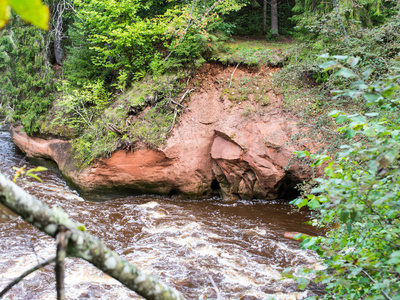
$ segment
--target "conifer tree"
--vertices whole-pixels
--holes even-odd
[[[13,111],[13,117],[15,121],[20,120],[28,134],[36,133],[39,130],[40,120],[43,114],[47,112],[52,100],[52,94],[55,90],[55,86],[53,76],[53,71],[49,62],[48,46],[49,42],[49,34],[37,28],[26,24],[19,17],[15,16],[11,22],[4,29],[0,31],[0,70],[2,74],[0,78],[0,95],[4,102],[7,102]]]

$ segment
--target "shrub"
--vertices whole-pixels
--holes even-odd
[[[399,91],[400,68],[395,69],[398,75],[388,76],[383,80],[369,83],[369,72],[358,73],[352,69],[358,62],[358,58],[341,56],[339,61],[329,61],[322,66],[326,69],[334,69],[334,75],[354,79],[349,88],[334,91],[335,97],[361,98],[368,105],[377,108],[376,112],[362,113],[349,115],[335,110],[330,114],[341,127],[338,129],[350,143],[340,147],[340,151],[336,157],[330,157],[326,154],[318,155],[311,155],[307,152],[297,152],[299,157],[311,156],[314,162],[311,166],[324,167],[325,176],[310,184],[310,195],[297,199],[292,202],[300,208],[306,205],[316,211],[314,223],[331,229],[325,236],[306,238],[302,243],[302,247],[315,250],[321,257],[326,269],[312,272],[316,275],[315,281],[325,283],[327,292],[324,299],[399,299],[400,288],[400,135],[399,106],[400,102]],[[307,279],[303,278],[299,281],[304,286]],[[349,67],[343,66],[346,61]]]

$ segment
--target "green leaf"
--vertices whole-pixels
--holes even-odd
[[[79,224],[76,226],[76,230],[77,229],[83,232],[86,232],[86,229],[84,225],[83,224]]]
[[[350,69],[343,67],[339,69],[334,75],[335,76],[339,76],[347,78],[356,77],[356,76]]]
[[[351,275],[355,276],[359,274],[363,269],[360,267],[358,267],[356,268],[351,271]]]
[[[300,289],[304,289],[309,285],[310,281],[308,279],[301,277],[297,277],[299,278],[296,278],[298,284],[298,288]]]
[[[400,251],[397,251],[393,252],[390,256],[390,258],[395,260],[397,262],[395,263],[400,263]]]
[[[343,94],[343,90],[332,90],[330,91],[333,96],[335,96]]]
[[[332,168],[328,167],[327,166],[324,170],[325,174],[330,177],[333,177],[334,174]]]
[[[344,223],[348,221],[349,220],[350,212],[347,210],[342,210],[339,215],[340,222],[341,220]]]
[[[354,137],[356,132],[354,131],[356,130],[350,129],[345,132],[345,137],[349,139],[353,138]]]
[[[38,167],[28,170],[27,173],[36,172],[46,171],[48,169],[42,166],[38,166]]]
[[[292,237],[297,240],[301,238],[302,238],[302,233],[299,233],[294,236]]]
[[[297,153],[297,157],[301,158],[309,156],[311,154],[307,151],[298,151]]]
[[[299,209],[307,205],[308,203],[308,199],[304,198],[299,198],[295,199],[295,200],[291,202],[291,204],[296,205]]]
[[[30,176],[35,179],[41,182],[43,182],[43,180],[36,175],[32,173],[28,173],[27,171],[27,175]]]
[[[370,117],[375,117],[379,115],[379,113],[375,112],[371,113],[365,113],[365,116]]]
[[[10,8],[8,5],[7,1],[1,0],[0,1],[0,28],[4,27],[7,23],[10,16]]]
[[[340,65],[335,61],[329,61],[324,63],[318,66],[322,69],[324,70],[322,71],[327,71],[335,68]]]
[[[360,58],[358,57],[349,57],[347,61],[347,65],[348,63],[351,67],[355,67],[358,63],[360,60]]]
[[[365,100],[370,103],[374,103],[381,98],[381,95],[378,93],[364,93],[363,95]]]
[[[309,237],[305,239],[301,244],[301,245],[303,248],[307,248],[308,249],[316,244],[317,240],[317,238],[315,237]]]
[[[316,209],[320,207],[321,206],[320,202],[316,199],[312,199],[308,204],[308,207],[311,209]]]
[[[12,181],[14,182],[12,183],[16,183],[17,178],[21,175],[19,174],[21,173],[17,172],[14,177]]]
[[[340,115],[336,117],[335,120],[336,123],[339,124],[346,122],[348,119],[349,118],[345,115]]]
[[[365,80],[367,80],[372,72],[372,69],[369,69],[365,71],[362,73],[362,78]]]
[[[336,110],[332,111],[328,114],[328,116],[333,117],[337,117],[340,113],[340,111]]]
[[[17,14],[20,15],[23,20],[36,26],[41,29],[48,30],[49,28],[49,9],[47,5],[43,5],[40,0],[8,0],[8,3]]]
[[[345,60],[349,57],[345,55],[336,55],[332,56],[332,57],[338,60]]]

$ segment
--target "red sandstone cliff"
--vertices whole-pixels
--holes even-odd
[[[215,80],[229,78],[232,73],[232,68],[213,68],[209,65],[205,65],[195,79],[201,86],[192,95],[187,108],[180,118],[163,148],[156,150],[145,149],[133,152],[117,151],[108,159],[102,159],[90,166],[81,170],[74,167],[73,156],[69,142],[55,139],[47,140],[28,136],[18,128],[11,128],[11,132],[16,145],[31,157],[43,157],[55,161],[63,173],[82,189],[88,191],[107,189],[126,189],[136,193],[151,193],[167,195],[183,195],[197,198],[217,193],[226,199],[250,199],[254,198],[267,199],[275,198],[286,189],[309,176],[300,165],[293,164],[286,169],[295,149],[287,145],[292,136],[298,132],[295,121],[283,112],[280,106],[280,97],[269,91],[270,102],[268,106],[262,107],[252,99],[242,103],[233,104],[218,86],[214,84]],[[234,77],[244,76],[246,71],[237,69]],[[271,74],[271,70],[266,69],[262,75],[268,78]]]

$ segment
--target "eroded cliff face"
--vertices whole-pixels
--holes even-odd
[[[266,93],[268,104],[263,106],[251,93],[245,101],[233,100],[222,83],[228,83],[235,68],[205,64],[190,82],[195,89],[191,96],[186,108],[174,128],[164,147],[156,150],[146,149],[131,151],[117,150],[110,158],[102,159],[83,169],[76,168],[69,142],[60,140],[47,140],[28,136],[18,128],[10,128],[15,144],[30,157],[44,157],[55,161],[62,172],[84,191],[108,190],[113,191],[123,190],[138,194],[147,193],[198,198],[213,195],[219,195],[227,200],[260,198],[258,199],[274,199],[282,195],[297,183],[310,177],[310,173],[300,164],[289,164],[295,149],[287,143],[299,130],[294,119],[282,110],[280,104],[281,96],[277,95],[271,90]],[[242,78],[257,76],[260,82],[269,80],[274,69],[265,68],[254,73],[245,69],[236,69],[233,77],[237,82]]]

